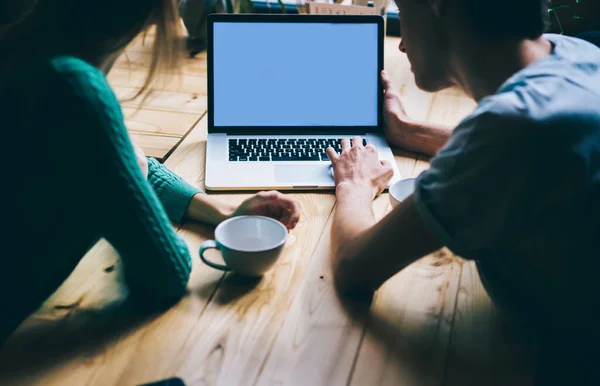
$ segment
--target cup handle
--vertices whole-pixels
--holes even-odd
[[[209,249],[215,249],[220,250],[217,244],[214,240],[206,240],[200,247],[199,251],[199,255],[202,261],[207,265],[213,268],[223,271],[230,271],[232,270],[228,266],[214,263],[210,261],[203,256],[204,252]]]

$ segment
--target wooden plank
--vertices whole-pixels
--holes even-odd
[[[73,384],[124,385],[141,384],[168,377],[172,370],[163,366],[182,348],[176,342],[184,342],[205,308],[222,274],[203,265],[198,259],[194,257],[192,273],[188,286],[189,292],[178,304],[162,313],[146,313],[130,309],[131,305],[114,311],[110,310],[110,306],[128,294],[122,282],[99,275],[107,275],[101,269],[87,279],[97,285],[88,287],[90,298],[70,311],[69,316],[53,325],[44,324],[45,334],[31,345],[15,344],[22,348],[22,354],[17,357],[17,364],[11,367],[12,374],[2,371],[1,383],[20,385],[24,384],[57,385]],[[190,247],[190,253],[195,257],[200,243],[211,236],[211,228],[191,223],[185,231],[180,232]],[[121,267],[117,263],[114,276],[122,275]],[[132,369],[136,370],[131,381],[127,381]]]
[[[330,219],[303,279],[300,285],[300,292],[289,309],[282,328],[273,327],[277,330],[277,338],[272,345],[268,358],[257,380],[257,385],[274,384],[299,385],[342,385],[347,383],[357,350],[362,336],[363,326],[359,318],[350,317],[335,292],[332,282],[332,274],[329,259],[331,251],[330,240],[331,223]],[[388,197],[382,196],[376,200],[375,209],[378,216],[382,215],[389,202]]]
[[[325,385],[339,385],[347,383],[362,336],[363,326],[359,318],[352,318],[345,310],[332,285],[332,274],[329,260],[331,251],[330,240],[331,218],[327,225],[301,284],[301,288],[289,311],[281,330],[275,326],[271,329],[278,330],[277,337],[256,384]],[[389,197],[385,193],[374,202],[374,210],[377,217],[381,217],[389,206]],[[408,173],[414,164],[414,158],[398,158],[400,173]]]
[[[463,266],[454,317],[451,341],[449,346],[446,373],[444,384],[448,386],[491,385],[505,385],[526,386],[533,385],[534,369],[533,348],[530,338],[525,330],[502,319],[489,298],[481,282],[474,262],[465,262]]]
[[[420,174],[429,169],[430,165],[430,157],[423,155],[419,155],[417,159],[413,170],[411,174],[414,177],[418,177]]]
[[[417,155],[400,149],[394,148],[393,153],[400,173],[403,178],[409,178],[413,176],[416,165],[419,159]]]
[[[126,48],[127,51],[151,52],[154,41],[155,35],[155,31],[150,29],[146,31],[141,33],[137,37],[132,40]]]
[[[147,73],[147,64],[151,57],[148,53],[132,51],[128,49],[117,61],[109,74],[108,78],[117,96],[122,102],[123,111],[126,121],[126,125],[132,136],[132,140],[142,147],[147,156],[154,157],[162,161],[173,151],[180,141],[206,111],[206,79],[202,71],[202,59],[188,60],[186,64],[196,66],[195,72],[200,74],[200,78],[189,73],[184,84],[182,77],[175,74],[160,73],[158,79],[153,85],[153,91],[147,98],[143,96],[133,100],[129,100],[144,83]],[[131,45],[142,44],[139,36]],[[149,45],[143,48],[149,51]],[[189,85],[187,91],[184,85]],[[148,34],[152,37],[153,33]]]
[[[130,43],[127,47],[127,50],[134,50],[144,52],[150,52],[152,48],[156,34],[156,26],[152,26],[136,36]],[[187,33],[182,19],[180,25],[178,29],[178,36],[180,47],[185,47],[185,41],[188,34]],[[183,49],[182,52],[186,52]]]
[[[461,262],[448,251],[444,249],[414,263],[388,281],[377,294],[366,333],[361,346],[352,376],[351,385],[441,385],[445,368],[445,361],[461,266]],[[408,176],[416,177],[429,167],[427,157],[421,156]]]
[[[100,353],[94,357],[95,361],[87,367],[93,367],[90,384],[107,385],[138,385],[170,377],[176,374],[179,363],[173,363],[174,358],[185,354],[184,347],[196,327],[222,278],[222,273],[205,266],[197,257],[198,248],[203,241],[212,237],[212,228],[199,224],[187,224],[179,232],[185,239],[189,247],[193,266],[188,288],[188,294],[175,306],[136,328],[134,333],[124,336],[117,342],[106,345]],[[84,375],[91,370],[79,367],[75,372]],[[191,384],[186,378],[186,384]]]
[[[148,70],[152,57],[151,51],[141,51],[129,48],[117,59],[112,68],[119,68],[127,70]],[[189,58],[184,51],[180,59],[179,67],[171,71],[174,73],[179,73],[183,75],[192,75],[201,76],[207,73],[206,52],[202,52],[193,58]]]
[[[447,349],[450,338],[450,332],[460,271],[460,261],[452,256],[448,251],[442,250],[413,264],[391,279],[384,285],[377,295],[365,337],[361,346],[352,379],[351,385],[441,385],[444,374]]]
[[[203,115],[207,109],[207,98],[205,94],[197,93],[174,92],[166,91],[154,91],[143,101],[143,96],[130,100],[137,93],[139,89],[130,87],[114,87],[113,89],[123,107],[139,108],[141,106],[146,109],[168,111],[173,112],[193,114],[197,116]]]
[[[185,75],[185,78],[181,76],[170,74],[165,74],[164,76],[157,78],[156,82],[152,84],[152,89],[154,90],[189,93],[192,94],[205,95],[207,91],[207,79],[205,75]],[[145,82],[147,74],[146,70],[136,69],[113,68],[108,75],[108,81],[112,87],[125,87],[138,88],[142,87]]]
[[[426,120],[430,122],[439,124],[452,125],[456,125],[467,116],[472,113],[477,104],[473,100],[455,90],[444,93],[440,93],[434,94]]]
[[[119,315],[122,303],[128,294],[122,282],[122,270],[114,249],[106,241],[101,241],[84,257],[74,271],[58,290],[43,304],[38,312],[31,315],[0,349],[0,385],[45,385],[84,384],[91,374],[87,370],[74,375],[72,370],[89,368],[95,354],[102,350],[102,340],[110,341],[138,323],[131,320],[130,326]],[[96,317],[100,315],[114,315],[113,321],[119,321],[118,325],[103,317]]]
[[[163,161],[177,145],[181,141],[181,137],[175,136],[165,136],[159,135],[139,134],[131,133],[130,136],[132,141],[143,149],[147,157],[153,157],[161,161]]]
[[[259,282],[250,282],[231,275],[227,276],[195,329],[187,347],[183,350],[184,354],[173,358],[173,364],[182,363],[178,374],[191,383],[201,383],[231,385],[249,384],[255,379],[274,339],[289,310],[291,303],[301,288],[300,283],[306,275],[306,269],[312,260],[311,256],[333,207],[334,197],[329,193],[293,195],[301,201],[302,211],[302,219],[297,228],[291,235],[283,255],[275,268]]]
[[[399,46],[401,39],[396,37],[389,37],[384,40],[384,68],[389,70],[389,66],[395,66],[402,60],[401,56],[406,55],[399,51]]]
[[[205,162],[207,131],[207,118],[205,115],[197,124],[177,148],[175,152],[165,161],[165,165],[175,173],[180,176],[193,185],[201,189],[205,189]]]
[[[126,107],[122,109],[127,129],[132,133],[139,134],[146,134],[176,137],[182,137],[189,132],[200,119],[201,114],[190,114],[167,111],[159,111],[146,108],[139,109]]]

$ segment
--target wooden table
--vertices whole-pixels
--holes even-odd
[[[513,385],[530,385],[532,376],[531,356],[526,341],[517,331],[502,323],[481,285],[474,264],[460,260],[444,249],[415,263],[386,283],[376,295],[373,305],[350,314],[334,293],[329,263],[331,218],[336,205],[333,193],[293,194],[302,204],[302,220],[290,236],[282,260],[260,281],[246,281],[204,266],[196,255],[201,242],[212,237],[212,228],[198,224],[185,224],[177,229],[187,242],[194,261],[187,294],[178,304],[162,313],[148,314],[127,300],[127,290],[123,283],[121,263],[113,249],[104,240],[92,249],[65,283],[36,313],[30,316],[0,350],[0,385],[136,385],[178,375],[190,385]],[[181,79],[154,86],[158,91],[135,116],[136,102],[123,103],[131,135],[150,155],[165,159],[166,165],[195,186],[203,187],[206,128],[206,59],[204,55],[184,60]],[[396,50],[398,39],[386,39],[386,67],[403,94],[408,114],[418,119],[456,125],[475,105],[455,89],[431,95],[417,90],[406,58]],[[119,97],[132,92],[141,84],[148,48],[137,38],[108,76]],[[428,167],[428,159],[397,150],[397,162],[403,176],[416,176]],[[386,193],[374,202],[375,213],[381,218],[391,207]],[[223,201],[241,202],[246,194],[219,194]]]

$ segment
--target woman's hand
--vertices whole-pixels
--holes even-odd
[[[257,215],[269,217],[279,221],[290,230],[295,228],[300,218],[300,207],[297,200],[276,191],[269,191],[267,192],[261,192],[250,197],[244,201],[237,207],[217,199],[204,194],[197,194],[191,200],[186,213],[187,218],[213,225],[217,225],[223,221],[235,216],[252,215]]]
[[[269,217],[279,221],[285,225],[290,230],[295,228],[300,218],[300,207],[298,201],[294,198],[285,195],[276,191],[268,191],[258,193],[247,199],[238,206],[233,213],[231,217],[246,215],[257,215]]]
[[[336,187],[336,194],[347,193],[358,199],[371,201],[385,189],[393,176],[393,170],[391,165],[386,161],[380,161],[378,157],[378,153],[375,147],[369,144],[365,147],[360,137],[353,138],[353,144],[350,148],[350,140],[346,138],[342,140],[342,153],[338,155],[332,147],[327,148],[327,154],[331,161],[334,171],[334,176]]]
[[[141,171],[144,177],[147,178],[148,174],[148,161],[143,150],[137,145],[133,143],[133,146],[137,161]]]

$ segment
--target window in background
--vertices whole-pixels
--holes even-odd
[[[398,8],[393,0],[389,0],[387,7],[387,21],[386,34],[389,36],[400,36],[401,32]],[[281,13],[281,6],[277,0],[251,0],[254,4],[255,12],[262,13]],[[297,13],[297,5],[301,8],[306,7],[308,0],[280,0],[284,5],[289,7],[287,12],[292,13]],[[351,4],[353,0],[343,0],[341,4]]]
[[[255,4],[259,3],[263,3],[272,8],[278,8],[280,7],[277,0],[252,0]],[[290,5],[295,7],[298,4],[304,4],[308,2],[307,0],[280,0],[286,5]],[[387,10],[388,13],[398,14],[398,9],[394,1],[390,0],[388,3]],[[345,4],[352,4],[352,0],[345,0],[340,3]],[[325,2],[324,0],[319,2]],[[333,1],[330,2],[333,3]]]

